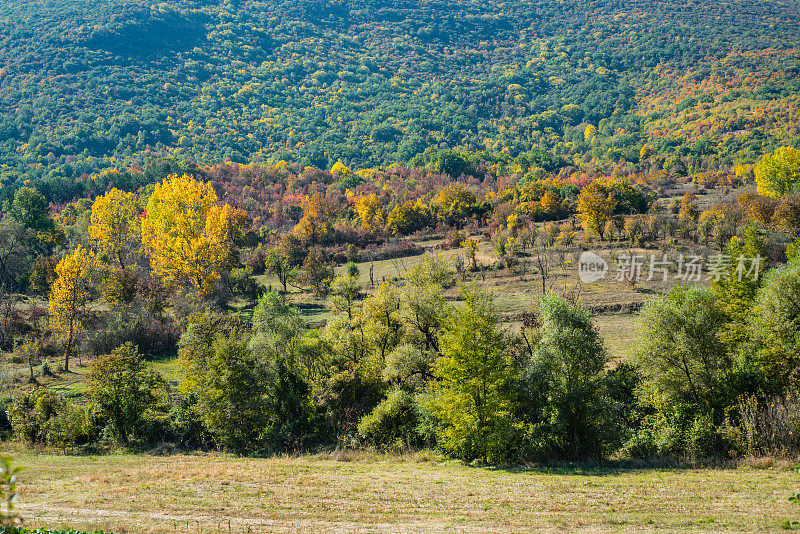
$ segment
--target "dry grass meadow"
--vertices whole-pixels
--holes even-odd
[[[30,527],[100,528],[118,533],[375,532],[778,532],[783,519],[795,519],[800,510],[786,499],[800,484],[797,474],[784,467],[741,467],[734,469],[659,469],[563,468],[506,470],[467,466],[426,453],[396,457],[357,453],[330,454],[295,458],[248,459],[225,456],[142,456],[138,455],[66,456],[13,450],[18,464],[25,466],[21,479],[20,507]]]

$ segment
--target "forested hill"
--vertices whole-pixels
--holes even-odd
[[[633,161],[661,154],[667,167],[686,157],[696,166],[711,167],[751,161],[775,146],[798,143],[798,86],[800,82],[800,2],[793,0],[735,0],[726,2],[681,0],[616,1],[560,0],[489,2],[482,0],[361,0],[177,1],[161,4],[144,0],[4,0],[0,5],[0,160],[3,183],[52,177],[75,177],[107,167],[132,165],[163,154],[210,163],[229,159],[235,162],[285,160],[328,168],[338,159],[355,168],[407,161],[430,146],[505,154],[512,158],[538,145],[572,163]]]

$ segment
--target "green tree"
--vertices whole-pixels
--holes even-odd
[[[298,280],[302,284],[311,289],[316,296],[324,296],[328,294],[331,283],[334,277],[334,270],[329,258],[325,251],[321,249],[315,248],[310,251],[304,260]]]
[[[432,401],[432,407],[440,422],[438,434],[441,447],[449,454],[465,460],[501,461],[507,458],[512,446],[509,439],[515,428],[511,403],[503,388],[512,375],[512,369],[503,350],[505,343],[504,336],[497,328],[497,317],[489,299],[485,295],[464,291],[462,295],[466,305],[462,308],[453,308],[446,321],[440,339],[441,355],[436,361],[434,371],[436,379]]]
[[[343,273],[335,278],[331,284],[330,288],[331,296],[329,299],[329,306],[333,312],[342,311],[347,313],[348,318],[352,319],[353,315],[353,306],[361,291],[362,287],[359,282],[358,275]]]
[[[290,368],[295,369],[303,368],[305,377],[308,378],[317,371],[315,361],[305,359],[308,354],[304,350],[304,340],[303,336],[306,331],[305,324],[299,312],[294,307],[290,306],[275,291],[266,291],[260,299],[253,313],[252,331],[253,335],[250,346],[265,357],[271,360],[286,359]]]
[[[292,267],[300,267],[305,259],[307,253],[307,249],[303,244],[301,239],[293,234],[286,234],[283,237],[277,247],[277,251],[288,263]]]
[[[152,413],[165,393],[166,383],[160,375],[149,367],[135,346],[129,342],[105,356],[101,356],[92,366],[87,378],[87,398],[99,408],[99,412],[111,423],[114,435],[119,443],[127,445],[137,438],[142,436],[148,413]]]
[[[273,368],[276,376],[273,386],[269,428],[266,437],[274,450],[303,449],[303,443],[313,436],[312,420],[314,412],[310,383],[323,373],[325,366],[314,343],[315,333],[309,333],[302,318],[296,309],[286,304],[279,294],[267,291],[261,298],[254,312],[250,348],[268,368]]]
[[[572,304],[556,294],[547,294],[540,300],[539,313],[541,338],[534,357],[534,365],[544,371],[551,410],[550,430],[561,453],[577,459],[588,455],[599,456],[602,452],[604,428],[603,412],[604,404],[600,393],[602,374],[608,360],[599,332],[593,323],[589,311],[580,306]]]
[[[728,321],[720,333],[720,339],[731,349],[742,346],[747,343],[750,337],[747,330],[749,318],[752,314],[755,298],[764,278],[764,271],[766,267],[766,250],[755,226],[748,226],[745,230],[742,238],[732,237],[724,253],[731,258],[731,264],[717,280],[712,280],[711,287],[716,296],[720,309],[726,314]]]
[[[447,308],[443,292],[445,288],[450,286],[454,274],[442,257],[426,254],[421,261],[410,269],[406,276],[407,280],[402,290],[400,315],[402,321],[406,326],[406,334],[409,340],[426,351],[432,352],[435,356],[439,356],[439,336],[446,314]]]
[[[364,336],[371,348],[375,349],[376,360],[373,362],[376,369],[382,369],[386,359],[386,355],[400,342],[403,332],[403,324],[400,318],[400,290],[389,282],[382,282],[376,290],[363,301],[361,319],[363,326]]]
[[[196,400],[193,409],[219,445],[228,450],[243,452],[260,450],[265,447],[272,413],[274,385],[277,377],[275,367],[250,348],[250,334],[245,326],[235,320],[219,319],[206,315],[193,317],[180,341],[180,355],[185,371],[185,379],[181,388]]]
[[[288,283],[294,279],[297,274],[297,270],[290,262],[286,255],[283,254],[279,247],[274,247],[269,253],[265,261],[265,268],[266,272],[276,277],[282,285],[284,294],[288,288]]]
[[[24,288],[24,283],[31,270],[31,251],[36,238],[36,232],[10,217],[0,218],[0,286],[10,289]]]
[[[716,409],[715,415],[719,417],[724,406],[725,379],[732,366],[731,357],[719,337],[727,318],[713,292],[706,288],[675,286],[667,296],[649,302],[642,310],[638,325],[636,360],[642,371],[645,389],[649,392],[649,400],[658,409],[668,412],[682,404],[695,406],[701,411]]]
[[[756,344],[757,358],[765,376],[771,377],[781,389],[800,385],[800,259],[796,258],[786,265],[770,270],[765,278],[763,287],[758,290],[749,325],[750,335]]]
[[[36,190],[29,187],[22,187],[15,193],[9,214],[10,216],[21,223],[26,227],[38,232],[44,232],[52,230],[54,225],[53,221],[49,217],[49,204],[43,195]]]

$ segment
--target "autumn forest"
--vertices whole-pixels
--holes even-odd
[[[731,476],[735,480],[712,495],[644,518],[635,498],[621,520],[591,498],[590,528],[627,523],[631,531],[690,530],[699,523],[685,511],[700,510],[725,532],[800,528],[794,466],[800,455],[800,6],[796,0],[654,1],[528,0],[509,2],[370,0],[109,0],[8,0],[0,5],[0,444],[32,467],[28,488],[19,486],[11,456],[0,455],[0,528],[19,533],[29,526],[128,532],[118,518],[130,514],[135,531],[170,532],[167,518],[216,531],[270,531],[279,524],[314,530],[446,530],[464,524],[481,531],[514,528],[586,526],[580,509],[551,517],[498,519],[485,502],[470,515],[435,513],[422,528],[408,518],[372,517],[390,508],[385,494],[368,493],[369,513],[348,524],[350,512],[310,511],[309,524],[292,522],[306,489],[323,502],[332,495],[299,483],[286,508],[261,506],[262,494],[225,486],[222,499],[249,510],[218,514],[176,469],[159,491],[163,518],[147,502],[125,510],[106,494],[146,494],[150,487],[122,487],[112,474],[123,468],[134,481],[159,457],[206,468],[214,481],[227,461],[274,473],[293,462],[341,484],[339,461],[377,470],[387,489],[398,481],[384,474],[409,461],[421,487],[447,465],[449,481],[502,470],[502,506],[520,507],[534,493],[571,503],[573,490],[513,493],[527,473],[552,474],[613,475],[612,495],[663,469],[697,485]],[[753,476],[752,504],[735,513],[720,505],[743,476]],[[63,488],[59,479],[88,480],[83,501]],[[105,465],[87,474],[73,456]]]

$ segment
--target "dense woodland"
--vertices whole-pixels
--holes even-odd
[[[4,191],[25,180],[42,181],[63,199],[62,189],[103,169],[144,165],[155,156],[204,162],[275,163],[281,160],[328,169],[339,160],[355,170],[411,161],[430,147],[478,154],[488,150],[522,173],[565,166],[589,170],[626,161],[648,170],[688,174],[731,168],[738,163],[754,163],[761,154],[783,145],[797,145],[798,40],[795,2],[650,2],[526,1],[498,4],[468,2],[204,1],[91,3],[80,0],[14,0],[0,5],[0,161]]]
[[[259,2],[88,3],[64,0],[47,3],[17,1],[0,4],[0,346],[3,362],[0,426],[5,438],[69,451],[221,449],[249,455],[355,447],[401,450],[437,447],[454,458],[496,463],[587,459],[723,459],[745,455],[796,455],[800,452],[800,154],[797,135],[798,29],[796,3],[517,2],[510,4]],[[588,249],[729,258],[716,279],[656,288],[626,282],[643,296],[633,358],[612,359],[569,265]],[[529,308],[514,316],[499,311],[491,284],[513,278],[536,294]],[[416,258],[403,273],[374,275],[375,261]],[[760,276],[741,278],[734,260],[740,257],[764,259]],[[312,306],[325,310],[323,320],[307,320]]]

